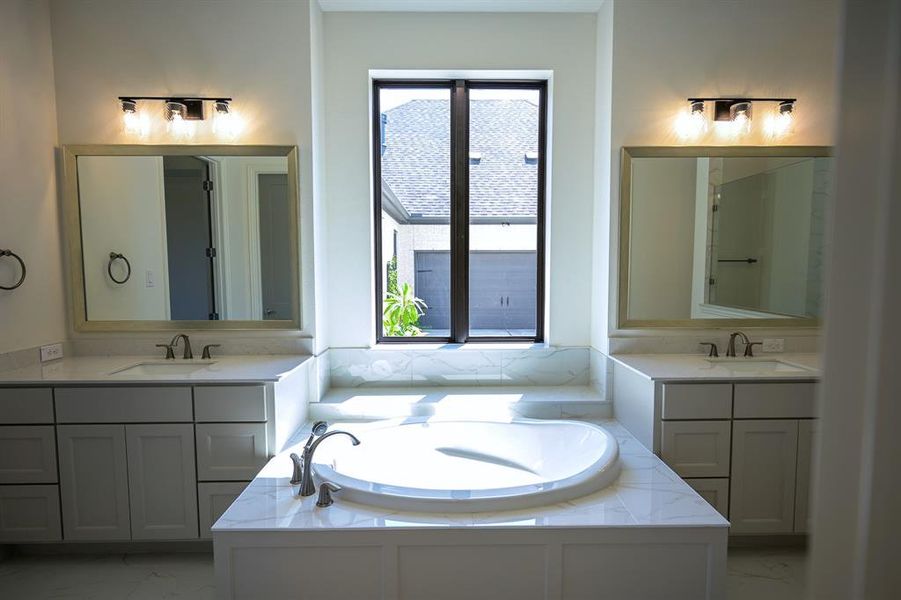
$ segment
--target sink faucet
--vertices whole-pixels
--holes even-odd
[[[325,433],[311,443],[308,442],[304,448],[300,466],[302,467],[299,496],[310,496],[316,493],[316,489],[312,477],[312,460],[315,452],[319,445],[326,439],[332,436],[341,434],[350,437],[354,446],[358,445],[362,442],[349,432],[336,430],[331,432]],[[298,461],[294,460],[295,467],[298,466]]]
[[[177,345],[180,339],[184,341],[184,350],[183,359],[193,359],[193,354],[192,349],[189,338],[186,334],[176,334],[173,338],[169,345],[173,350]]]
[[[740,331],[736,331],[730,335],[728,344],[726,352],[726,357],[736,357],[735,341],[737,337],[741,338],[743,343],[746,345],[750,344],[750,341],[746,334]]]

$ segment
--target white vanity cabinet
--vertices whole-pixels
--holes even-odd
[[[272,384],[188,385],[117,385],[41,387],[0,387],[0,543],[51,541],[134,541],[210,539],[210,527],[269,459],[274,449]]]
[[[731,522],[731,534],[785,534],[806,533],[809,515],[809,488],[811,457],[815,433],[815,382],[810,380],[773,381],[737,380],[653,380],[631,368],[614,364],[614,415],[631,433],[655,452],[680,476]]]

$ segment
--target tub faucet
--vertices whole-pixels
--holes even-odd
[[[324,434],[303,449],[301,485],[299,493],[300,496],[310,496],[316,493],[316,489],[312,477],[312,460],[315,452],[318,447],[323,441],[332,436],[341,434],[349,436],[354,446],[358,445],[362,442],[349,432],[336,430]]]
[[[740,337],[745,345],[750,344],[750,341],[746,334],[740,331],[736,331],[730,335],[728,344],[726,352],[726,357],[736,357],[735,342],[736,338]]]

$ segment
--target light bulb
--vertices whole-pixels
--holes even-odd
[[[136,102],[133,100],[121,100],[121,106],[123,113],[123,131],[126,135],[144,138],[149,133],[150,125],[150,121],[148,115],[142,111],[138,111]]]
[[[186,119],[187,112],[187,108],[185,104],[178,102],[167,102],[165,106],[165,112],[168,123],[167,130],[172,136],[181,139],[189,138],[193,137],[195,129],[194,123]]]
[[[764,124],[765,132],[768,137],[775,138],[783,137],[791,132],[793,127],[793,102],[780,102],[777,112],[768,116]]]
[[[749,133],[751,128],[751,106],[750,102],[743,101],[732,104],[730,108],[730,119],[726,121],[717,121],[717,130],[718,132],[729,137],[737,137]]]
[[[244,126],[243,120],[230,106],[228,102],[218,100],[215,104],[215,113],[213,119],[213,132],[220,137],[231,140],[236,139],[243,130]]]
[[[704,104],[700,101],[693,101],[688,112],[681,113],[677,118],[675,127],[677,135],[681,138],[686,139],[691,139],[696,138],[706,133],[708,128],[707,119],[704,110]]]

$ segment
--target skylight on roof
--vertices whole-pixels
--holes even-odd
[[[536,164],[538,159],[538,151],[526,151],[524,156],[526,164]]]
[[[470,164],[479,164],[482,158],[482,153],[480,152],[471,152],[473,151],[469,152],[469,158]]]

